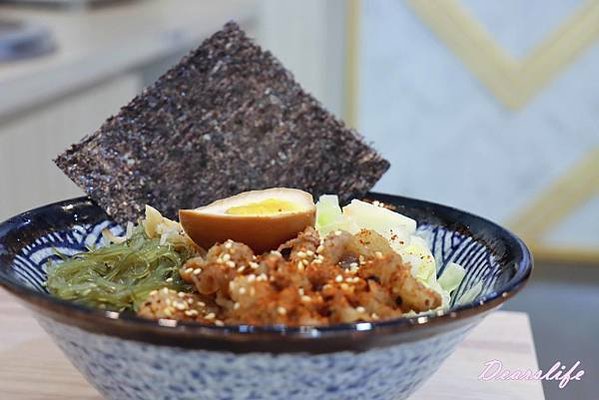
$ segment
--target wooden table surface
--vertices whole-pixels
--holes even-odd
[[[538,369],[532,333],[527,315],[523,313],[497,311],[486,318],[466,339],[425,385],[412,396],[410,400],[442,400],[446,399],[481,400],[491,399],[532,400],[545,399],[540,381],[479,381],[478,377],[487,361],[497,359],[508,369]],[[26,310],[4,291],[0,289],[0,393],[1,399],[20,400],[54,399],[69,400],[101,399],[100,395],[92,388],[66,359]]]

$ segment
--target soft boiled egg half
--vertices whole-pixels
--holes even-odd
[[[216,201],[206,206],[194,209],[184,209],[179,211],[180,222],[184,230],[193,241],[200,246],[207,249],[214,244],[223,242],[229,239],[243,243],[251,247],[256,253],[260,253],[277,248],[280,244],[295,237],[308,226],[314,226],[316,210],[312,195],[301,190],[288,188],[270,188],[270,189],[250,191]]]

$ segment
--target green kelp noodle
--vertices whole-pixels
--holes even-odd
[[[178,224],[164,218],[155,209],[147,209],[144,224],[128,230],[127,236],[123,238],[116,238],[105,231],[105,239],[112,241],[109,245],[78,254],[72,257],[61,257],[63,262],[54,262],[48,265],[47,288],[54,296],[88,306],[118,311],[131,310],[136,311],[152,290],[167,287],[171,289],[189,291],[188,287],[181,279],[179,270],[185,261],[197,254],[197,249],[183,237]]]

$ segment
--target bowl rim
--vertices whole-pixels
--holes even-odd
[[[319,326],[290,327],[283,325],[258,326],[252,325],[232,325],[220,326],[178,321],[174,323],[169,320],[148,320],[137,316],[96,309],[56,298],[48,294],[39,292],[19,282],[7,272],[7,268],[0,268],[0,286],[17,296],[36,311],[42,314],[48,311],[51,317],[69,325],[79,326],[86,330],[127,338],[135,329],[140,330],[140,334],[135,335],[135,340],[186,347],[198,347],[200,343],[195,339],[202,338],[224,340],[234,337],[241,341],[267,341],[283,337],[296,341],[313,341],[320,338],[338,339],[347,336],[353,339],[366,337],[374,332],[384,334],[395,334],[434,327],[446,326],[440,330],[455,328],[474,316],[480,316],[497,307],[521,290],[530,276],[533,266],[532,255],[523,241],[510,231],[489,220],[455,208],[423,200],[369,191],[365,198],[421,208],[432,208],[446,214],[459,215],[462,219],[489,227],[506,244],[516,263],[516,271],[500,290],[494,291],[475,301],[428,314],[370,322],[361,322]],[[100,207],[87,196],[82,196],[52,203],[24,212],[0,223],[0,239],[21,227],[33,217],[43,215],[57,208],[77,204],[87,207]],[[188,339],[183,343],[172,343],[179,336]],[[152,334],[163,335],[162,339],[152,338]],[[84,323],[76,323],[79,318]]]

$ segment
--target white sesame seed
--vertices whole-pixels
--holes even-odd
[[[202,271],[202,269],[201,268],[197,268],[193,270],[193,274],[195,275],[199,275]]]
[[[314,259],[313,262],[315,264],[322,264],[323,261],[322,260],[317,258],[318,259]]]
[[[383,254],[379,251],[376,251],[375,254],[376,258],[381,259],[383,258]]]
[[[183,292],[178,292],[177,295],[179,298],[183,298],[187,295]]]
[[[224,246],[226,249],[230,249],[232,248],[232,244],[231,241],[227,241]]]
[[[224,326],[224,322],[220,320],[215,320],[214,323],[217,326]]]
[[[210,320],[210,319],[214,319],[216,317],[215,313],[212,312],[206,315],[205,316],[204,318]]]
[[[342,290],[347,290],[349,289],[349,285],[346,284],[348,283],[343,283],[340,285]]]
[[[256,269],[259,268],[259,264],[255,262],[250,262],[249,264],[252,269]]]
[[[303,272],[305,268],[304,264],[302,262],[298,262],[297,265],[297,267],[298,271]]]
[[[231,261],[226,261],[225,265],[226,264],[229,268],[235,268],[236,265],[235,262]]]
[[[358,268],[359,264],[355,262],[353,262],[349,264],[349,267],[352,268]]]
[[[298,291],[299,295],[302,296],[304,295],[304,290],[303,288],[299,288]]]
[[[334,233],[335,236],[340,236],[342,233],[342,231],[340,230],[336,230]]]
[[[199,302],[198,300],[197,305],[201,307],[205,307],[206,305],[204,302],[200,301]]]
[[[306,253],[302,251],[298,251],[296,254],[297,256],[301,258],[305,258],[306,257]]]
[[[363,313],[366,312],[365,308],[361,306],[357,306],[359,307],[356,307],[356,311],[359,313]]]
[[[319,253],[323,252],[325,248],[324,247],[323,245],[319,245],[316,251]]]
[[[243,273],[246,267],[247,266],[242,266],[238,268],[237,271],[239,273]]]
[[[376,320],[376,319],[380,319],[379,318],[378,314],[374,313],[373,314],[372,312],[371,317]]]
[[[183,313],[187,316],[193,317],[198,315],[198,311],[193,309],[191,310],[187,310]]]
[[[248,282],[254,282],[256,280],[256,276],[255,274],[251,274],[247,276],[247,278]]]
[[[167,284],[168,283],[172,283],[173,282],[173,278],[171,277],[170,277],[166,279]]]
[[[179,310],[184,310],[188,308],[187,303],[180,301],[178,301],[174,303],[174,307]]]
[[[166,287],[165,286],[162,290],[162,293],[165,294],[169,294],[169,289]]]
[[[238,293],[241,295],[245,294],[247,290],[246,289],[245,287],[241,287],[240,289],[239,287]]]
[[[343,281],[343,276],[341,275],[337,275],[335,279],[335,281],[339,283]]]
[[[240,308],[240,304],[239,302],[235,302],[233,308],[235,309],[233,310],[238,310]]]
[[[281,315],[285,315],[287,314],[287,310],[284,307],[280,306],[278,307],[277,308],[277,312]]]
[[[301,300],[304,302],[311,302],[311,298],[309,296],[305,295],[303,295],[302,297],[301,295]]]
[[[266,281],[268,280],[268,276],[264,273],[263,273],[258,276],[257,281]]]
[[[306,253],[307,256],[312,257],[314,256],[314,252],[311,250],[307,250]]]
[[[231,258],[230,254],[227,253],[222,256],[223,261],[225,261],[225,262],[230,260]]]
[[[157,290],[153,290],[148,294],[151,296],[155,296],[158,292]]]
[[[187,274],[191,274],[193,272],[193,268],[189,267],[190,268],[186,268],[184,272]]]

